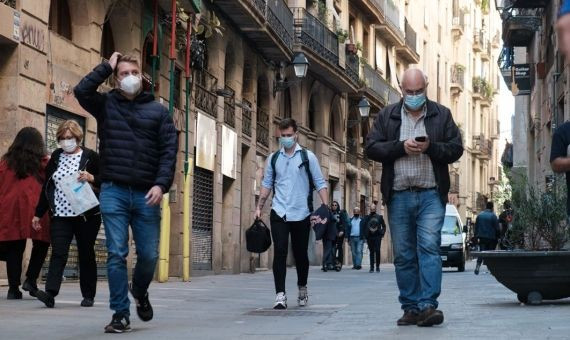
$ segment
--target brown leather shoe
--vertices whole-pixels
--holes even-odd
[[[417,325],[421,327],[429,327],[442,324],[444,320],[443,312],[432,307],[430,307],[419,314],[417,322]]]
[[[417,324],[419,315],[414,311],[409,310],[411,311],[405,311],[403,316],[399,319],[397,321],[397,325],[400,326],[404,326],[415,325]]]

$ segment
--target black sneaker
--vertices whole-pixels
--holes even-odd
[[[18,300],[23,298],[22,293],[17,287],[15,288],[9,288],[7,295],[7,299],[10,300]]]
[[[152,320],[153,316],[153,309],[149,301],[148,296],[148,292],[145,292],[144,296],[140,297],[135,295],[132,286],[132,282],[129,286],[129,290],[133,296],[136,304],[137,310],[137,314],[142,321],[146,322]]]
[[[81,306],[84,307],[93,307],[94,303],[94,299],[90,298],[84,298],[81,303]]]
[[[115,313],[112,318],[112,319],[111,323],[106,326],[105,329],[105,333],[119,333],[130,332],[131,330],[129,317],[125,315],[117,313]]]
[[[25,280],[24,284],[23,282],[22,288],[23,290],[28,292],[30,296],[35,297],[36,297],[36,293],[38,290],[37,284],[28,280]]]
[[[55,303],[54,298],[51,294],[38,289],[36,292],[36,295],[37,299],[44,303],[46,307],[50,308],[54,308]]]

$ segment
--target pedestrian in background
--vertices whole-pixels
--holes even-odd
[[[350,221],[349,228],[347,231],[347,235],[349,238],[349,243],[351,248],[353,265],[352,269],[359,270],[361,269],[362,258],[363,252],[363,247],[365,236],[364,224],[362,223],[362,219],[360,215],[360,210],[357,206],[353,210],[353,216]]]
[[[298,297],[297,301],[299,306],[306,306],[308,302],[308,294],[307,285],[309,269],[308,246],[310,231],[310,216],[312,209],[313,184],[318,193],[323,205],[328,205],[328,190],[317,159],[313,152],[303,148],[298,144],[297,125],[295,119],[287,118],[281,121],[279,125],[281,149],[272,154],[268,158],[262,183],[259,201],[256,210],[256,218],[260,219],[262,210],[269,195],[273,189],[272,209],[270,215],[271,231],[274,247],[273,271],[276,297],[273,309],[287,309],[287,301],[285,283],[289,236],[291,236],[291,242],[297,274]]]
[[[331,216],[332,222],[328,223],[327,228],[324,235],[322,239],[323,247],[322,267],[322,271],[326,272],[335,268],[334,263],[333,250],[339,230],[339,227],[342,228],[342,224],[339,224],[340,220],[336,218],[335,214],[333,213],[333,209],[339,209],[338,208],[338,203],[335,202],[331,204]],[[335,203],[336,203],[336,208],[335,207]]]
[[[9,288],[6,299],[22,299],[22,294],[19,289],[22,269],[23,255],[26,247],[27,239],[32,239],[33,245],[24,283],[21,287],[34,297],[37,290],[37,281],[47,253],[49,248],[50,235],[49,228],[49,218],[46,213],[41,215],[36,224],[31,223],[45,177],[45,168],[49,159],[41,133],[33,127],[25,127],[18,132],[14,140],[0,161],[0,245],[6,261]]]
[[[501,229],[499,224],[499,220],[493,210],[494,206],[493,202],[486,202],[486,209],[477,216],[474,229],[474,234],[479,243],[480,251],[491,250],[496,250],[498,239],[501,233]],[[478,257],[476,266],[474,273],[478,276],[483,259],[482,257]]]
[[[80,146],[83,139],[83,130],[75,120],[68,120],[59,125],[56,133],[56,137],[60,147],[53,152],[46,168],[46,180],[39,198],[32,224],[37,225],[40,217],[49,212],[52,217],[51,230],[52,248],[46,281],[45,290],[37,290],[37,298],[49,308],[53,308],[55,304],[55,298],[59,293],[65,268],[68,259],[71,242],[75,236],[77,244],[79,267],[80,287],[83,299],[81,303],[81,307],[92,307],[96,293],[97,277],[97,270],[94,246],[101,223],[100,211],[98,206],[80,214],[74,211],[61,188],[62,181],[69,176],[77,176],[77,181],[90,183],[97,193],[100,184],[99,177],[99,157],[96,152],[87,148]]]
[[[337,272],[340,271],[344,262],[344,243],[346,232],[349,228],[350,222],[347,211],[345,209],[341,209],[340,205],[337,201],[333,201],[331,208],[331,215],[337,226],[337,236],[335,240],[335,244],[333,253],[333,257],[335,262],[335,269]]]
[[[396,323],[401,326],[409,325],[430,326],[441,324],[444,319],[443,312],[438,309],[438,298],[441,292],[442,266],[440,254],[441,235],[450,183],[448,165],[458,160],[463,152],[462,140],[460,132],[448,108],[427,98],[428,79],[420,69],[408,69],[403,75],[401,85],[403,99],[382,109],[376,117],[371,132],[367,135],[366,153],[369,158],[382,164],[381,190],[384,203],[388,209],[388,215],[395,258],[394,262],[397,281],[400,292],[399,300],[405,313]]]
[[[148,289],[153,279],[158,258],[158,251],[160,227],[160,202],[173,183],[178,149],[178,140],[175,126],[167,108],[156,101],[154,95],[142,90],[142,80],[141,65],[136,57],[114,52],[108,62],[104,61],[82,79],[74,89],[74,94],[83,108],[96,118],[101,152],[101,181],[100,206],[104,224],[108,255],[107,268],[110,296],[110,307],[114,312],[111,322],[104,328],[106,333],[121,333],[130,331],[130,301],[128,295],[129,289],[134,299],[138,316],[144,323],[153,319],[153,309],[149,299]],[[129,225],[136,245],[137,263],[129,286],[126,261],[129,250]],[[117,87],[106,94],[98,92],[99,87],[109,76],[114,76]]]
[[[381,241],[384,235],[386,230],[386,226],[382,215],[376,213],[376,204],[370,204],[370,213],[363,219],[363,223],[365,227],[365,233],[368,246],[370,254],[370,268],[369,272],[374,272],[374,268],[375,266],[376,272],[380,272],[380,261]]]

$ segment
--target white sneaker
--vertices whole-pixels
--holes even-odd
[[[279,292],[276,297],[275,303],[273,308],[276,309],[287,309],[287,298],[284,292]]]
[[[308,303],[308,294],[307,287],[305,286],[299,286],[298,305],[298,306],[303,307],[305,307]]]

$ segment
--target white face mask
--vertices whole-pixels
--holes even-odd
[[[62,149],[67,153],[71,153],[76,150],[77,146],[77,143],[75,139],[74,138],[72,139],[66,139],[60,140],[59,144]]]
[[[120,89],[127,94],[132,96],[133,95],[137,95],[141,88],[142,82],[141,78],[137,76],[133,75],[128,75],[127,77],[123,78],[120,82]]]

